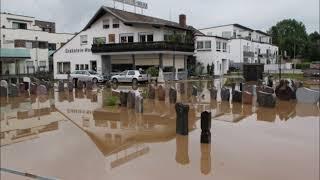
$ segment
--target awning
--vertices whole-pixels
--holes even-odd
[[[30,51],[29,49],[25,49],[11,48],[13,49],[5,48],[0,48],[0,57],[1,59],[6,58],[20,58],[27,59],[31,58]]]

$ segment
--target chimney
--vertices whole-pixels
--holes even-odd
[[[179,14],[179,22],[180,26],[185,27],[186,27],[187,23],[186,25],[186,15],[185,14],[181,14],[180,16]]]

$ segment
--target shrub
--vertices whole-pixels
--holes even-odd
[[[159,71],[159,69],[155,67],[149,67],[146,71],[147,74],[151,75],[151,77],[158,77]]]

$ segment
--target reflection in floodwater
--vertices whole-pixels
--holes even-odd
[[[189,136],[185,136],[177,134],[176,139],[176,154],[175,156],[176,162],[182,165],[185,165],[190,163],[189,154]]]
[[[202,144],[200,145],[201,151],[201,163],[200,161],[201,168],[201,172],[205,175],[209,174],[211,170],[211,144]]]
[[[113,107],[106,106],[105,99],[112,94],[116,96],[121,91],[133,90],[143,95],[148,87],[115,86],[116,87],[93,91],[80,90],[76,89],[72,92],[54,92],[47,96],[10,99],[9,102],[1,100],[1,146],[8,145],[39,137],[42,133],[58,130],[59,122],[67,118],[81,130],[102,154],[110,169],[119,169],[129,162],[137,162],[144,157],[153,156],[153,144],[160,144],[164,146],[173,146],[175,140],[174,158],[177,164],[186,165],[190,164],[192,155],[189,151],[191,147],[200,147],[200,152],[196,155],[200,160],[200,170],[203,175],[211,175],[213,161],[212,144],[200,144],[200,137],[198,141],[192,141],[193,132],[199,129],[200,114],[204,111],[212,112],[212,126],[216,128],[216,124],[228,126],[232,123],[244,123],[250,120],[258,124],[262,121],[276,123],[280,120],[284,122],[297,117],[319,117],[319,107],[315,105],[304,105],[293,102],[278,101],[276,108],[265,108],[259,107],[254,103],[250,105],[221,101],[220,95],[222,84],[220,80],[214,81],[204,81],[173,83],[164,85],[166,96],[164,101],[159,101],[156,89],[155,99],[144,99],[144,113],[137,113],[132,109],[117,106]],[[190,108],[188,116],[189,136],[176,135],[176,118],[175,105],[169,103],[168,93],[170,87],[175,87],[177,91],[177,102],[188,104]],[[217,100],[211,100],[209,90],[213,87],[217,88]],[[192,96],[195,86],[198,96]],[[234,89],[239,89],[238,84]],[[212,139],[213,144],[216,139]],[[215,171],[219,167],[215,166]]]
[[[12,98],[10,103],[1,106],[1,146],[8,145],[24,141],[33,139],[38,138],[40,134],[51,131],[58,130],[59,126],[59,121],[65,120],[56,110],[53,100],[48,96],[41,96],[35,97],[33,96],[29,98],[20,97],[18,98]]]

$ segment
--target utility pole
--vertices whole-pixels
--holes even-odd
[[[39,46],[38,37],[37,36],[35,37],[36,43],[36,57],[35,62],[36,60],[36,72],[39,72],[39,68],[38,57],[38,50]]]

